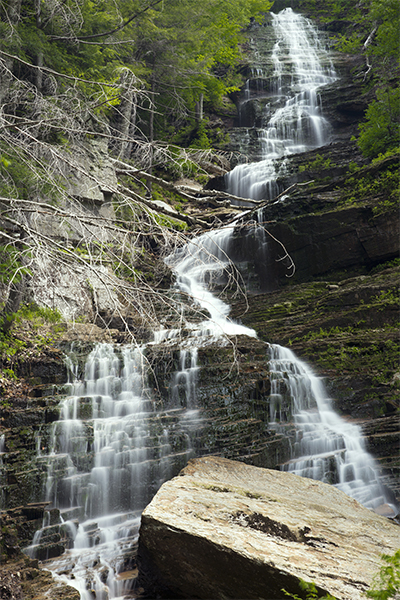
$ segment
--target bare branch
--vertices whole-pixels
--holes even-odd
[[[124,28],[134,20],[147,11],[160,3],[164,0],[155,0],[140,11],[132,15],[125,21],[119,26],[109,31],[97,34],[94,34],[86,36],[81,36],[74,39],[74,38],[58,36],[50,36],[50,39],[59,40],[81,41],[103,37],[109,36],[116,33]]]

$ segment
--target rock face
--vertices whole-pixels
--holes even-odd
[[[367,274],[324,281],[315,281],[286,287],[276,292],[250,296],[248,306],[243,303],[237,303],[231,313],[232,318],[241,318],[243,323],[254,328],[260,339],[290,347],[301,358],[311,364],[318,374],[324,377],[335,411],[347,419],[357,420],[363,431],[368,451],[378,460],[384,474],[385,481],[398,495],[400,488],[399,478],[400,462],[398,428],[399,394],[399,351],[398,328],[399,307],[397,290],[399,275],[398,267],[390,267]],[[258,466],[273,466],[263,463],[252,463]]]
[[[153,582],[154,593],[172,593],[174,598],[236,598],[276,600],[285,598],[282,588],[292,593],[299,593],[298,578],[315,582],[319,592],[328,592],[341,600],[360,600],[380,566],[380,553],[393,553],[398,547],[399,526],[370,511],[331,486],[285,473],[258,468],[216,457],[191,460],[178,477],[164,484],[143,514],[139,545],[142,582],[148,587],[149,579]]]

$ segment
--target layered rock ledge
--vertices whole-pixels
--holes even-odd
[[[328,592],[340,600],[361,600],[381,565],[381,553],[391,554],[397,549],[400,531],[398,525],[370,511],[337,489],[324,483],[273,470],[259,468],[217,457],[208,457],[191,460],[179,476],[165,483],[143,513],[139,545],[140,573],[139,582],[156,597],[219,599],[227,598],[276,600],[286,598],[282,588],[292,593],[299,593],[298,580],[314,581],[320,593]]]

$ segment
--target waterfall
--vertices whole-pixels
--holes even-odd
[[[149,388],[147,380],[147,366],[142,348],[127,346],[116,348],[108,344],[99,344],[90,354],[86,363],[84,379],[71,382],[71,393],[60,404],[60,419],[53,425],[48,455],[40,452],[37,459],[38,464],[47,469],[45,499],[60,510],[61,524],[50,523],[47,512],[42,527],[27,550],[29,555],[46,561],[54,556],[54,540],[59,539],[60,533],[69,540],[70,549],[60,557],[44,562],[54,575],[79,590],[82,600],[109,600],[122,597],[129,591],[136,573],[133,567],[141,512],[163,482],[171,476],[172,463],[177,460],[183,467],[193,453],[190,443],[190,433],[198,424],[197,416],[180,403],[158,414],[154,407],[153,390]],[[194,355],[188,370],[184,361],[172,387],[181,387],[193,409],[193,389],[196,366]],[[177,428],[183,443],[181,448],[172,450],[169,429]],[[180,378],[188,373],[188,377],[182,382]]]
[[[227,286],[231,283],[240,288],[240,275],[229,257],[229,245],[232,228],[222,228],[222,229],[203,234],[172,254],[166,261],[175,272],[177,276],[177,285],[183,294],[193,299],[194,303],[208,313],[209,317],[193,325],[187,324],[192,330],[195,336],[212,337],[217,339],[224,335],[244,335],[257,336],[254,331],[235,322],[229,318],[230,306],[213,293],[213,289],[220,284]]]
[[[261,161],[254,163],[237,165],[226,177],[226,187],[228,192],[234,195],[257,200],[273,198],[279,193],[276,181],[285,171],[285,157],[312,149],[326,144],[329,138],[330,126],[322,114],[321,100],[317,89],[336,80],[336,75],[328,53],[321,41],[319,33],[309,20],[287,8],[276,15],[271,13],[273,34],[276,40],[270,58],[270,63],[264,67],[267,74],[272,68],[272,76],[264,75],[265,81],[262,92],[257,92],[257,99],[264,99],[265,103],[262,127],[257,129],[257,142],[261,149]],[[243,103],[251,101],[248,83]],[[263,70],[257,69],[258,79]],[[243,136],[249,135],[244,131]]]
[[[47,454],[39,438],[37,463],[47,474],[45,499],[60,510],[62,524],[53,524],[49,513],[27,552],[42,559],[54,575],[79,590],[82,600],[111,600],[126,597],[136,575],[134,555],[141,512],[162,483],[171,476],[177,460],[185,463],[194,453],[190,437],[200,425],[196,397],[198,369],[197,354],[201,345],[226,343],[229,337],[241,335],[256,337],[256,332],[231,319],[227,299],[230,293],[240,292],[243,282],[230,257],[233,249],[233,226],[203,234],[172,253],[166,261],[176,274],[176,288],[198,311],[195,323],[182,317],[180,328],[155,330],[153,344],[180,344],[178,364],[171,381],[169,408],[158,411],[154,401],[154,390],[150,384],[145,348],[99,344],[88,357],[83,378],[79,380],[76,372],[70,384],[71,392],[60,404],[60,420],[54,424]],[[277,428],[294,423],[296,431],[291,460],[283,468],[299,475],[322,480],[335,485],[370,508],[391,501],[378,481],[376,465],[363,446],[360,429],[335,414],[320,379],[289,350],[276,345],[266,346],[266,360],[270,360],[271,380],[270,427]],[[289,8],[271,18],[277,40],[272,55],[274,77],[270,86],[270,100],[277,108],[260,133],[265,155],[264,161],[237,167],[229,177],[229,190],[239,196],[264,198],[268,185],[272,195],[276,177],[275,159],[322,144],[328,138],[329,126],[322,117],[317,88],[335,79],[332,67],[312,25]],[[53,542],[59,531],[69,540],[69,551],[52,560]],[[254,234],[262,246],[266,246],[263,230],[255,224]],[[0,467],[4,440],[0,436]],[[257,68],[255,75],[260,79],[264,73]]]
[[[292,459],[282,468],[300,476],[320,480],[334,485],[369,508],[374,509],[383,504],[388,504],[396,515],[393,494],[379,483],[379,471],[371,455],[366,451],[360,428],[338,416],[333,409],[322,382],[307,365],[298,359],[293,352],[278,345],[269,345],[271,379],[270,416],[271,427],[276,428],[279,423],[286,423],[293,419],[296,429],[295,442],[292,449]],[[228,257],[231,244],[232,228],[224,228],[218,231],[204,234],[169,258],[169,264],[176,264],[177,285],[203,307],[207,307],[211,317],[199,325],[201,332],[215,337],[216,333],[234,335],[244,334],[254,337],[256,332],[228,319],[229,305],[212,295],[207,286],[216,280],[207,276],[209,268],[214,276],[217,270],[220,278],[229,262]],[[260,228],[255,224],[255,236]]]
[[[294,474],[332,484],[370,509],[375,509],[384,504],[388,505],[395,515],[397,511],[393,494],[379,482],[378,469],[372,456],[366,451],[360,428],[355,424],[343,419],[333,410],[322,381],[312,371],[309,366],[297,358],[291,350],[277,345],[271,345],[270,350],[271,392],[270,421],[273,427],[292,419],[296,426],[295,441],[292,450],[292,458],[281,468]]]

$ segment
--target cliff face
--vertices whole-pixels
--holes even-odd
[[[248,307],[244,302],[233,303],[232,315],[254,329],[263,340],[290,346],[298,355],[309,361],[326,382],[336,410],[346,417],[360,422],[367,439],[368,448],[380,461],[388,479],[398,494],[398,444],[394,424],[399,410],[398,389],[400,348],[397,340],[399,299],[395,281],[398,277],[398,256],[399,220],[394,188],[381,183],[397,171],[398,154],[376,163],[366,160],[351,137],[357,133],[359,124],[372,97],[372,88],[364,85],[365,60],[362,56],[333,53],[338,80],[319,90],[323,112],[331,126],[330,143],[309,152],[286,157],[278,184],[282,197],[263,203],[262,218],[254,210],[247,219],[256,218],[263,223],[267,231],[261,244],[250,228],[246,228],[246,218],[238,225],[230,250],[250,291]],[[265,96],[269,85],[250,78],[257,71],[249,69],[248,89],[253,90],[254,102],[243,102],[243,95],[236,98],[239,111],[245,109],[242,122],[238,120],[232,137],[235,150],[241,127],[260,126],[261,111],[257,108],[269,98],[257,99],[257,91]],[[320,25],[332,38],[349,30],[352,22],[323,20]],[[296,266],[294,275],[288,260],[282,259],[287,251]],[[247,137],[251,149],[257,138],[254,131]],[[284,9],[287,3],[276,3],[275,10]],[[253,37],[267,35],[256,29]],[[294,1],[292,8],[302,10]],[[252,153],[258,158],[257,145]]]

